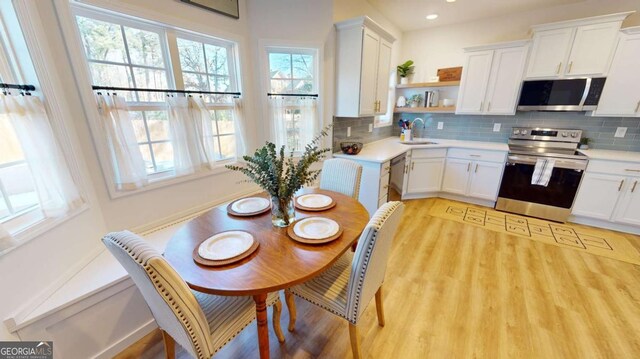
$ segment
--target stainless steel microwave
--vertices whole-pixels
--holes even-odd
[[[595,110],[598,104],[606,80],[605,76],[600,78],[583,78],[552,80],[532,80],[524,81],[519,100],[517,109],[521,111],[588,111]]]

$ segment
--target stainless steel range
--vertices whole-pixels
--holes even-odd
[[[528,128],[514,127],[509,138],[509,153],[502,180],[497,202],[495,208],[499,210],[562,222],[566,221],[569,215],[585,169],[588,162],[587,157],[576,150],[582,135],[582,130],[572,129]],[[546,178],[538,177],[546,174]]]

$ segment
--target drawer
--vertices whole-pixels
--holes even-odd
[[[383,193],[385,194],[387,193],[390,180],[390,173],[386,173],[385,175],[380,178],[379,187],[379,193],[378,191],[379,197],[381,197]]]
[[[590,160],[587,168],[587,172],[591,172],[611,174],[618,175],[631,176],[635,176],[640,177],[640,163],[621,162],[617,161],[597,160]]]
[[[415,159],[416,158],[442,158],[446,157],[447,153],[447,149],[445,148],[438,148],[436,149],[413,149],[411,153],[411,157]]]
[[[507,153],[500,151],[478,150],[470,149],[452,148],[448,150],[447,158],[455,158],[472,160],[473,161],[477,160],[481,161],[496,162],[504,163],[505,161]]]
[[[390,161],[386,161],[388,162],[384,162],[381,166],[380,173],[380,177],[382,177],[390,172],[391,164],[390,166]]]

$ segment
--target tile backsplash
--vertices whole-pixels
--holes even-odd
[[[536,127],[573,128],[583,130],[583,137],[591,138],[590,147],[596,149],[604,149],[640,152],[640,118],[592,117],[586,116],[581,112],[570,112],[566,113],[552,112],[518,112],[513,116],[479,116],[444,114],[398,114],[394,116],[393,126],[374,128],[372,132],[368,132],[369,124],[373,124],[373,117],[355,118],[334,118],[333,137],[334,152],[340,150],[339,143],[346,141],[355,141],[367,143],[379,140],[391,136],[399,136],[401,130],[396,124],[400,118],[412,121],[418,117],[425,121],[425,129],[418,125],[414,132],[414,137],[425,137],[451,139],[496,142],[507,142],[512,127]],[[625,138],[614,138],[617,127],[627,127]],[[499,132],[493,132],[493,125],[500,122],[501,128]],[[437,130],[437,122],[443,122],[443,130]],[[351,127],[351,137],[347,137],[347,127]]]
[[[349,141],[367,143],[377,141],[394,135],[394,130],[392,126],[373,128],[372,132],[369,132],[369,125],[374,123],[374,117],[350,118],[334,117],[333,130],[333,152],[340,151],[340,142],[351,142]],[[348,127],[351,127],[351,136],[347,138],[347,131]]]

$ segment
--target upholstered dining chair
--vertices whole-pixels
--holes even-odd
[[[360,184],[362,173],[362,165],[361,165],[354,161],[338,158],[324,160],[320,181],[320,189],[333,191],[341,193],[351,197],[357,200],[359,195]]]
[[[142,294],[162,332],[167,358],[175,358],[175,341],[195,358],[202,359],[209,359],[228,342],[238,334],[256,318],[254,300],[250,297],[218,296],[192,291],[158,251],[140,237],[128,231],[108,233],[102,240],[108,249],[125,268]],[[271,293],[267,300],[267,305],[273,305],[273,328],[280,342],[284,342],[284,336],[280,328],[280,320],[281,304],[277,293]]]
[[[378,322],[381,327],[385,324],[382,295],[382,287],[389,255],[393,238],[400,222],[405,206],[400,202],[395,201],[386,203],[378,209],[365,228],[359,239],[358,245],[355,253],[348,251],[338,259],[334,265],[317,277],[297,286],[285,290],[286,303],[290,313],[289,332],[295,329],[296,312],[293,294],[349,321],[349,329],[353,358],[360,358],[360,350],[357,326],[359,319],[375,294]]]

